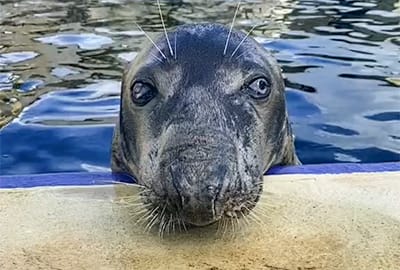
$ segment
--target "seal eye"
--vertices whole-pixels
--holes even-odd
[[[143,106],[150,102],[157,94],[157,91],[155,87],[148,83],[138,82],[136,82],[132,85],[131,90],[131,94],[132,100],[135,104],[139,106]]]
[[[263,99],[268,97],[271,91],[271,85],[269,81],[267,79],[263,78],[259,78],[254,80],[248,85],[249,94],[250,94],[252,98],[257,99]]]

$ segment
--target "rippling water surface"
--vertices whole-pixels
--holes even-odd
[[[90,1],[0,0],[0,126],[0,164],[1,174],[17,174],[108,169],[112,132],[118,113],[121,74],[125,64],[134,58],[145,36],[134,26],[136,21],[148,32],[161,32],[161,23],[155,1],[96,0]],[[400,90],[395,80],[400,76],[400,1],[394,0],[343,1],[339,0],[299,1],[287,0],[243,1],[235,27],[247,31],[254,25],[260,25],[252,34],[265,47],[273,51],[283,68],[286,77],[288,108],[297,139],[296,144],[299,156],[303,163],[347,162],[379,162],[400,160]],[[235,1],[170,0],[161,2],[167,26],[209,21],[229,24],[235,11]]]

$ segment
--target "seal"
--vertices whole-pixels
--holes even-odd
[[[247,35],[218,24],[196,24],[180,26],[149,43],[126,69],[123,76],[119,120],[114,132],[112,151],[112,171],[132,174],[139,184],[145,187],[143,199],[160,218],[170,217],[169,222],[181,222],[197,226],[209,225],[223,218],[237,218],[248,214],[257,203],[263,187],[263,175],[272,165],[299,164],[294,147],[294,141],[285,104],[284,83],[279,66],[270,53]]]

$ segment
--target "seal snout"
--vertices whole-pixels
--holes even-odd
[[[230,184],[232,179],[237,178],[237,151],[234,142],[225,133],[210,129],[193,129],[182,134],[178,126],[177,130],[173,128],[167,139],[161,155],[160,177],[164,180],[164,192],[169,202],[174,202],[174,208],[185,223],[191,224],[197,226],[204,226],[215,222],[220,219],[223,214],[223,207],[224,195]]]
[[[215,158],[204,159],[204,152],[202,158],[197,160],[191,159],[176,164],[172,164],[169,168],[169,173],[170,181],[167,181],[166,191],[170,200],[180,202],[177,206],[180,215],[184,222],[197,226],[203,226],[211,224],[217,221],[222,215],[223,209],[220,200],[229,185],[230,179],[228,171],[228,162],[220,158]]]

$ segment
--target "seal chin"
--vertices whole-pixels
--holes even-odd
[[[182,216],[183,221],[187,224],[189,224],[198,227],[202,227],[206,226],[211,225],[217,222],[221,217],[216,217],[209,215],[206,214],[206,215],[199,213],[192,213],[188,212],[190,213],[184,213]]]
[[[222,219],[239,219],[249,214],[252,209],[256,206],[262,191],[262,186],[256,186],[246,193],[238,190],[238,187],[233,187],[233,190],[227,190],[224,194],[220,194],[214,199],[207,201],[196,200],[196,198],[189,198],[187,203],[181,207],[180,216],[185,223],[200,227],[201,226],[207,226],[217,222]]]
[[[225,157],[211,158],[214,152],[208,152],[208,159],[193,159],[194,153],[191,160],[187,159],[171,164],[164,168],[163,178],[164,180],[164,188],[162,192],[164,197],[164,202],[159,199],[159,204],[169,205],[167,211],[173,215],[178,217],[187,224],[198,226],[206,226],[214,223],[223,218],[240,218],[248,214],[256,204],[261,193],[262,187],[260,184],[254,185],[249,182],[245,182],[240,178],[237,161],[232,153],[227,150],[233,148],[229,148],[224,150]],[[197,149],[187,150],[179,153],[184,153],[201,150]],[[181,156],[175,156],[178,160]],[[256,179],[253,183],[257,183]]]
[[[185,223],[197,226],[205,226],[217,221],[222,216],[223,208],[220,202],[224,201],[224,195],[230,186],[230,175],[233,171],[228,165],[236,163],[218,158],[208,158],[208,159],[192,160],[194,159],[182,161],[169,167],[169,177],[166,182],[165,191],[170,202],[174,202],[181,218]]]

